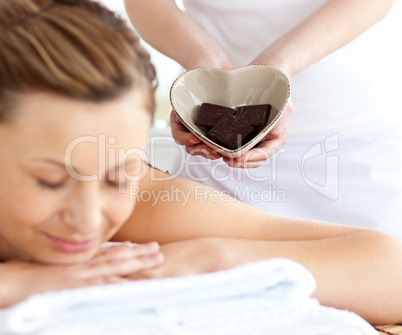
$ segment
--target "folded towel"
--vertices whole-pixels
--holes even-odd
[[[112,284],[36,295],[10,308],[0,311],[0,334],[83,335],[116,335],[132,334],[151,335],[190,335],[206,334],[210,335],[265,334],[285,335],[294,334],[354,334],[376,334],[375,330],[361,318],[351,312],[320,306],[316,299],[309,298],[315,288],[315,281],[311,273],[295,262],[284,259],[271,259],[249,264],[228,270],[199,275],[162,279],[134,281],[122,284]]]

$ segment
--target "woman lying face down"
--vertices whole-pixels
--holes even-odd
[[[0,306],[8,306],[39,292],[107,283],[123,282],[134,278],[157,278],[215,271],[266,258],[285,257],[299,262],[312,272],[317,281],[317,289],[314,295],[322,304],[352,310],[374,323],[401,322],[402,301],[394,299],[402,294],[402,245],[398,239],[375,231],[325,223],[275,216],[250,207],[199,184],[173,178],[144,164],[142,158],[154,107],[154,94],[155,71],[133,32],[119,19],[97,3],[87,0],[3,0],[0,5],[0,129],[0,261]],[[100,248],[108,240],[137,242],[138,246],[126,243],[107,248]],[[153,195],[171,192],[164,200],[138,197],[143,192]],[[173,195],[177,190],[187,195],[187,200]]]
[[[62,2],[18,0],[1,2],[0,7],[0,121],[0,138],[3,143],[0,147],[0,260],[5,261],[0,268],[0,305],[5,306],[20,300],[35,292],[124,280],[128,274],[160,264],[162,257],[158,252],[158,245],[153,243],[135,248],[125,245],[99,251],[102,243],[110,239],[132,212],[135,203],[128,201],[127,190],[138,182],[137,171],[141,170],[142,163],[139,152],[144,148],[154,106],[153,89],[155,74],[148,56],[139,45],[136,36],[118,19],[104,8],[89,1],[66,1]],[[132,176],[126,181],[126,172]]]

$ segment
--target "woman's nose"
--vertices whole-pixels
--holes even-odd
[[[79,233],[87,237],[89,237],[97,232],[101,229],[103,220],[102,211],[102,203],[99,195],[94,192],[90,192],[86,191],[76,196],[67,203],[65,208],[63,211],[63,223],[66,225],[76,233]]]

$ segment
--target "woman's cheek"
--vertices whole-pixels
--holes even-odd
[[[63,197],[54,192],[48,192],[40,187],[27,187],[21,196],[20,201],[14,202],[15,207],[15,211],[20,218],[25,222],[32,222],[33,226],[37,222],[43,222],[60,212],[63,201]]]

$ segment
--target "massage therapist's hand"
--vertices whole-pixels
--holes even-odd
[[[209,159],[218,159],[224,157],[205,144],[197,137],[190,132],[181,122],[174,112],[172,110],[170,117],[170,123],[172,135],[176,143],[185,146],[188,153],[195,156],[199,155]],[[230,70],[235,68],[221,49],[220,49],[212,56],[208,60],[201,58],[189,63],[187,70],[190,70],[205,67],[217,68],[226,70]]]
[[[288,137],[289,120],[293,107],[292,102],[290,99],[288,105],[281,118],[272,130],[253,148],[242,155],[234,159],[232,158],[224,157],[223,160],[230,166],[236,168],[257,168],[265,161],[277,152],[277,150],[285,144]]]
[[[273,155],[279,148],[285,144],[288,136],[289,119],[293,108],[292,101],[290,100],[283,116],[276,125],[257,146],[235,159],[225,157],[205,144],[188,130],[181,122],[174,112],[172,110],[170,117],[171,132],[175,142],[186,147],[186,151],[190,154],[195,156],[199,155],[212,160],[223,158],[224,162],[231,167],[238,168],[255,168],[259,166]],[[227,62],[214,67],[218,67],[222,69],[235,69],[231,64]],[[258,56],[251,64],[263,64]]]
[[[177,117],[175,113],[172,110],[170,121],[172,133],[176,143],[186,146],[186,150],[189,154],[196,155],[200,155],[211,160],[222,158],[230,167],[239,168],[255,168],[261,165],[266,160],[270,158],[279,148],[285,144],[288,136],[288,129],[290,116],[293,109],[292,102],[290,101],[282,117],[276,125],[257,146],[235,159],[231,158],[225,157],[218,153],[208,146],[202,143],[197,137],[187,130]]]
[[[236,159],[225,157],[223,159],[230,167],[239,168],[258,168],[263,162],[267,160],[276,153],[278,149],[286,143],[288,136],[289,122],[291,114],[293,110],[293,105],[291,100],[289,100],[288,105],[281,118],[272,130],[261,140],[259,144]],[[269,65],[282,70],[289,79],[292,73],[288,68],[287,63],[280,57],[275,57],[270,45],[258,55],[249,65]]]
[[[162,245],[160,250],[164,256],[164,261],[162,265],[153,269],[148,270],[136,273],[129,277],[132,279],[150,279],[182,276],[212,272],[231,268],[240,265],[244,264],[248,261],[240,256],[235,250],[225,243],[226,239],[218,238],[198,238],[200,239],[189,240]]]
[[[222,155],[218,153],[213,149],[206,145],[198,138],[194,135],[184,126],[176,115],[174,111],[172,111],[170,117],[170,123],[172,135],[176,143],[180,145],[184,145],[186,149],[187,153],[196,156],[202,156],[209,159],[218,159],[222,157]]]
[[[123,243],[122,245],[114,246],[103,249],[91,260],[86,263],[74,265],[49,265],[23,261],[11,261],[0,264],[0,308],[12,305],[27,298],[31,295],[44,292],[111,283],[117,283],[127,281],[126,276],[135,272],[156,267],[162,263],[163,257],[158,251],[159,246],[155,243],[133,246],[128,243]]]

